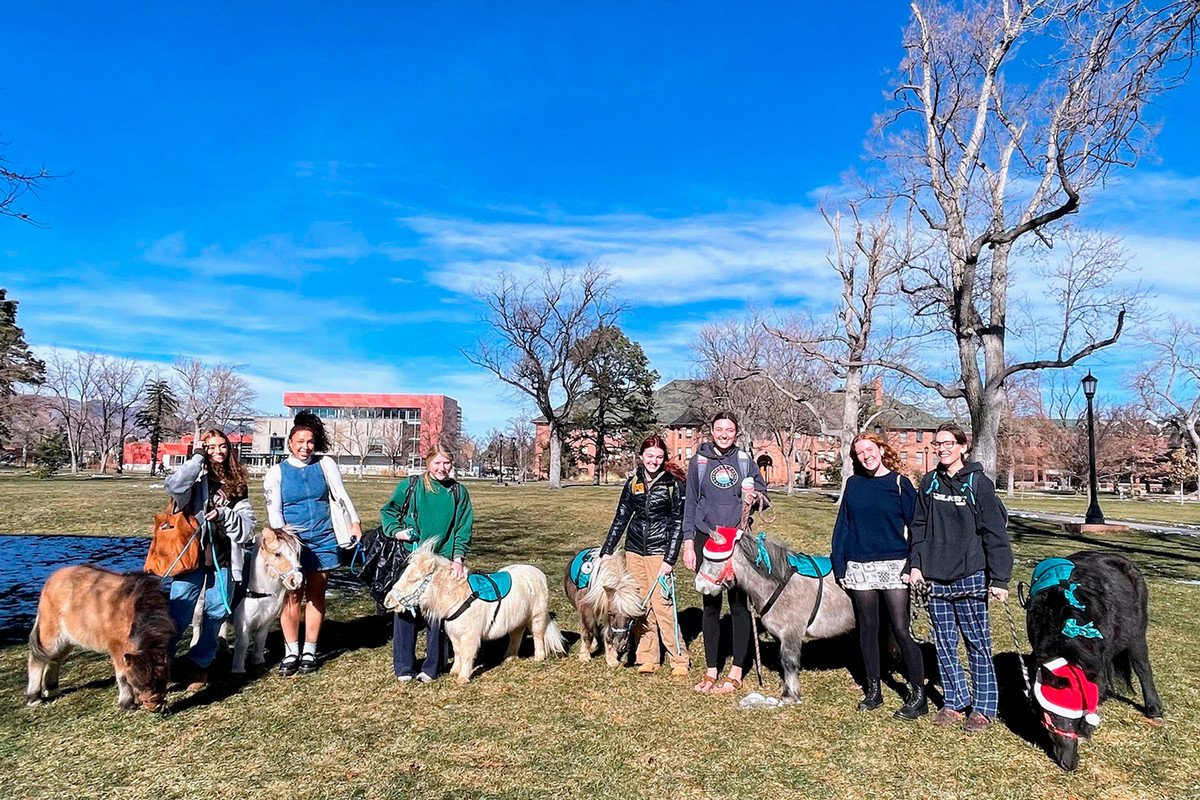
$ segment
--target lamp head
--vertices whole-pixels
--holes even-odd
[[[1098,379],[1093,376],[1089,370],[1088,374],[1081,380],[1084,394],[1089,399],[1091,399],[1095,396],[1098,383]]]

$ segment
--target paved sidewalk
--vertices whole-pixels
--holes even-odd
[[[1137,522],[1108,518],[1107,522],[1111,524],[1119,524],[1129,528],[1148,532],[1184,535],[1196,537],[1200,536],[1200,526],[1176,525],[1153,522]],[[1043,521],[1063,523],[1074,523],[1078,524],[1083,522],[1082,517],[1038,511],[1016,510],[1010,509],[1009,513],[1010,517],[1033,519]]]

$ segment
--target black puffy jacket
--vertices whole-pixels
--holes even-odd
[[[682,540],[682,525],[685,490],[684,483],[664,469],[651,484],[647,485],[642,467],[640,466],[625,483],[614,519],[602,548],[601,555],[611,554],[615,550],[622,533],[626,533],[625,551],[640,555],[661,555],[666,563],[673,565],[677,560]]]

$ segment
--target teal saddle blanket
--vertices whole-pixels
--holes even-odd
[[[599,562],[600,547],[593,547],[580,552],[573,558],[568,571],[569,579],[575,587],[581,590],[586,589],[590,583],[591,577]]]
[[[489,574],[477,573],[470,573],[467,579],[475,598],[489,602],[498,602],[504,598],[510,593],[512,586],[512,578],[510,573],[504,571]]]
[[[788,561],[796,572],[803,576],[813,578],[822,578],[832,573],[832,563],[830,557],[818,556],[811,556],[799,553],[793,553],[788,555]]]
[[[1069,581],[1075,567],[1074,563],[1068,559],[1062,558],[1047,558],[1035,565],[1032,574],[1032,584],[1030,588],[1030,597],[1045,589],[1053,588]]]

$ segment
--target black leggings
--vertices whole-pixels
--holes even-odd
[[[910,682],[918,685],[924,682],[923,659],[919,648],[911,636],[908,608],[908,589],[888,589],[884,590],[848,590],[855,609],[859,634],[860,647],[867,677],[873,679],[880,678],[880,597],[886,605],[890,624],[902,654],[906,672]]]
[[[706,664],[709,669],[719,669],[721,665],[720,650],[721,631],[720,622],[723,595],[727,593],[729,600],[732,636],[732,665],[744,669],[750,661],[751,645],[751,620],[745,592],[735,588],[731,588],[717,595],[702,595],[702,627]]]

